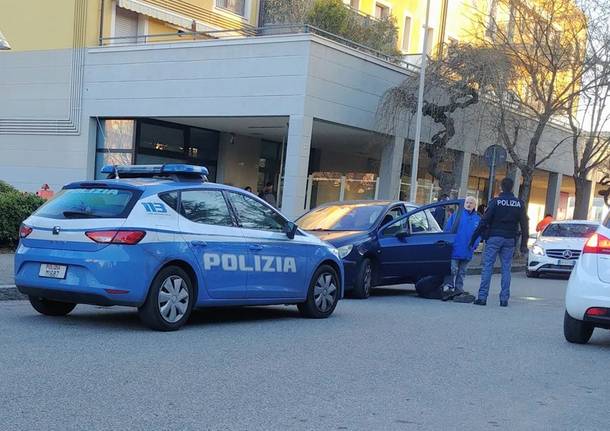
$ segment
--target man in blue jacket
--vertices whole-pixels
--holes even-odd
[[[472,246],[470,243],[471,238],[478,226],[481,218],[475,209],[476,207],[476,201],[474,197],[469,196],[465,198],[464,206],[464,210],[459,216],[457,211],[450,216],[445,227],[444,231],[451,231],[455,223],[458,223],[455,240],[453,246],[451,261],[451,280],[448,284],[448,288],[443,298],[445,301],[461,295],[464,293],[463,285],[468,265],[473,256],[474,251],[479,244],[480,238]]]

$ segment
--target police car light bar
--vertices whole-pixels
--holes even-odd
[[[151,177],[157,175],[193,176],[197,176],[205,178],[208,174],[208,169],[202,166],[191,165],[187,164],[165,164],[161,165],[107,165],[102,168],[101,173],[111,175],[116,178],[120,178],[120,176],[132,177],[136,177],[140,176],[145,177]]]

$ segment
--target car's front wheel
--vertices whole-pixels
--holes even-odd
[[[357,299],[365,299],[369,297],[372,286],[373,280],[373,266],[371,260],[367,258],[365,258],[359,267],[353,290],[351,292],[351,296]]]
[[[339,299],[340,291],[339,277],[335,269],[328,265],[321,265],[316,271],[313,276],[307,293],[307,297],[305,301],[297,305],[300,312],[304,317],[311,318],[328,318],[333,312]]]
[[[151,284],[146,301],[139,309],[139,315],[141,320],[148,326],[153,329],[163,331],[171,331],[176,330],[185,324],[189,317],[192,310],[195,299],[192,281],[189,276],[182,268],[175,266],[168,266],[160,271]]]
[[[68,314],[75,308],[76,304],[49,300],[41,297],[29,296],[29,300],[33,308],[40,313],[44,315],[51,316],[64,316]]]
[[[590,339],[594,330],[594,326],[588,323],[572,318],[566,310],[564,317],[564,336],[567,341],[571,343],[586,344]]]

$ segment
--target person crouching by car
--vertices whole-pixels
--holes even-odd
[[[459,217],[457,211],[450,216],[445,227],[446,232],[452,231],[455,223],[459,223],[455,231],[456,235],[453,247],[451,259],[451,278],[447,285],[448,288],[442,298],[444,301],[456,298],[464,294],[464,279],[466,275],[467,267],[473,256],[474,251],[478,246],[480,239],[479,237],[472,248],[469,244],[472,236],[479,224],[481,217],[476,210],[476,201],[474,197],[469,196],[465,198],[464,209]]]

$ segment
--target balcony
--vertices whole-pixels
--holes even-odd
[[[295,25],[283,24],[279,25],[269,25],[257,28],[248,26],[228,29],[207,31],[185,30],[179,30],[175,32],[150,34],[121,37],[100,37],[99,46],[122,46],[161,43],[170,43],[213,40],[227,40],[243,38],[259,38],[271,36],[310,35],[315,35],[361,53],[406,70],[415,72],[419,70],[418,64],[420,56],[394,56],[388,55],[374,49],[357,43],[345,38],[310,25],[299,24]],[[195,20],[192,28],[196,27]]]

